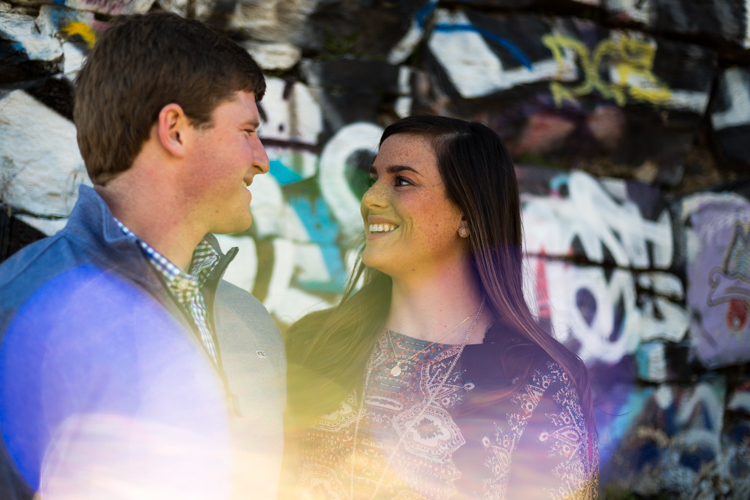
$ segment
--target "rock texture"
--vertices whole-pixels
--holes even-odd
[[[268,90],[260,106],[263,123],[260,133],[271,160],[271,174],[257,177],[252,187],[254,224],[246,233],[220,236],[222,246],[241,248],[226,278],[259,297],[284,329],[305,313],[335,304],[355,261],[362,227],[358,208],[382,129],[400,117],[427,112],[485,122],[502,136],[516,162],[525,228],[526,298],[541,323],[583,359],[592,371],[602,458],[601,498],[747,499],[750,494],[750,179],[750,0],[439,0],[59,0],[13,0],[0,6],[0,261],[30,242],[61,229],[76,199],[77,185],[87,181],[71,121],[75,75],[112,15],[162,9],[202,20],[237,41],[268,71]]]

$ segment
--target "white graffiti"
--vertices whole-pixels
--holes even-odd
[[[45,16],[41,15],[36,20],[29,16],[11,12],[0,12],[0,37],[11,42],[26,53],[30,60],[47,61],[53,61],[59,59],[63,54],[61,43],[55,36],[55,29]]]
[[[345,175],[346,161],[353,153],[362,150],[374,151],[377,147],[383,129],[375,124],[363,122],[359,122],[344,127],[326,144],[320,159],[319,183],[321,191],[329,207],[341,225],[344,236],[353,241],[363,230],[363,225],[360,213],[360,201],[350,188]]]
[[[551,57],[541,61],[530,62],[531,69],[524,66],[512,69],[503,68],[502,63],[478,31],[454,29],[472,25],[463,11],[452,12],[444,9],[438,9],[435,14],[436,24],[447,27],[445,30],[434,30],[428,42],[429,48],[446,71],[456,90],[465,98],[475,98],[522,84],[546,80],[574,81],[578,76],[578,72],[572,51],[565,51],[562,67]]]
[[[585,172],[573,171],[567,179],[568,197],[523,196],[523,216],[525,232],[525,249],[527,253],[537,255],[568,256],[574,239],[578,238],[589,261],[604,264],[604,246],[610,252],[617,266],[628,268],[645,269],[650,267],[665,269],[671,264],[673,256],[673,240],[669,211],[664,209],[655,222],[643,219],[636,204],[626,198],[624,181],[611,181],[601,184]],[[653,262],[648,257],[648,243],[653,247]]]
[[[624,13],[632,20],[648,25],[652,23],[653,19],[653,14],[654,8],[652,0],[607,0],[607,9],[614,13],[620,14]]]
[[[720,90],[729,100],[729,108],[724,111],[713,113],[711,117],[713,128],[718,131],[727,128],[750,124],[750,72],[737,67],[727,69],[721,78]]]
[[[323,127],[322,113],[319,105],[308,87],[300,83],[290,82],[277,78],[267,78],[266,82],[267,86],[266,93],[260,105],[266,114],[258,134],[262,140],[272,140],[284,144],[277,146],[265,144],[270,160],[276,160],[301,178],[310,178],[317,172],[318,155],[303,148],[317,145],[319,136]],[[303,147],[294,147],[295,142]]]
[[[76,130],[73,124],[20,89],[10,93],[0,100],[0,197],[5,204],[39,215],[66,217],[77,200],[78,186],[84,182],[90,185],[76,142]]]
[[[627,199],[623,183],[615,181],[601,184],[584,172],[572,172],[567,180],[568,197],[524,196],[523,212],[526,246],[529,262],[526,268],[527,296],[537,315],[547,315],[557,338],[567,343],[573,338],[581,344],[579,354],[585,362],[599,361],[613,363],[634,352],[641,342],[656,339],[680,341],[684,336],[689,324],[688,311],[674,302],[684,299],[683,283],[675,276],[665,272],[638,272],[637,269],[668,268],[673,258],[673,242],[669,213],[665,209],[654,222],[643,219],[637,206]],[[575,239],[580,242],[586,260],[604,264],[604,248],[608,250],[617,266],[609,272],[600,266],[578,266],[560,258],[568,259]],[[636,280],[640,286],[651,293],[636,297]],[[547,298],[546,309],[539,304],[539,296]],[[652,259],[648,251],[649,243],[652,249]]]

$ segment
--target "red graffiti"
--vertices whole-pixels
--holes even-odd
[[[726,323],[730,331],[735,332],[743,331],[748,322],[749,313],[747,301],[740,299],[731,299],[728,303],[726,313]]]

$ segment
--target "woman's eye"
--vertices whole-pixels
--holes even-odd
[[[396,176],[394,180],[394,184],[398,187],[409,186],[411,185],[411,182],[407,179],[403,177],[399,176]]]
[[[368,187],[370,187],[374,185],[377,181],[377,178],[373,177],[368,177],[367,183]]]

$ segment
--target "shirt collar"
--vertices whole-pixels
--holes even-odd
[[[181,295],[187,300],[191,299],[205,283],[212,271],[220,260],[219,254],[205,238],[200,242],[194,251],[188,273],[184,271],[141,239],[119,220],[114,218],[124,234],[135,239],[141,247],[149,261],[165,280],[167,286],[172,293]]]

